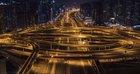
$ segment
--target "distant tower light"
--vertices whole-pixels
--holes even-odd
[[[0,5],[8,5],[5,3],[1,2]]]
[[[59,10],[61,11],[63,9],[60,8]]]
[[[116,19],[113,17],[109,19],[114,20]]]
[[[55,3],[55,1],[53,0],[52,3]]]

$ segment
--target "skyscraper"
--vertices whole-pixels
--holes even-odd
[[[41,23],[48,22],[46,21],[50,20],[50,11],[51,13],[50,8],[51,4],[49,0],[5,0],[1,1],[2,4],[6,4],[4,5],[0,5],[3,6],[3,12],[2,17],[3,15],[5,19],[3,19],[3,23],[4,21],[3,26],[5,28],[2,28],[6,31],[10,31],[18,29],[16,28],[26,27],[30,25]]]
[[[104,22],[109,20],[111,18],[115,18],[115,20],[119,21],[118,23],[125,25],[130,25],[139,24],[140,22],[139,23],[140,19],[140,1],[138,0],[105,0],[99,1],[101,0],[97,1],[96,0],[94,1],[89,2],[82,4],[81,5],[82,12],[85,16],[89,16],[89,15],[94,18],[92,19],[94,20],[98,23],[100,24]],[[92,11],[92,15],[91,13]]]

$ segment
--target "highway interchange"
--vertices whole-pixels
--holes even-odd
[[[7,50],[2,50],[0,51],[5,51],[11,54],[13,54],[17,56],[19,55],[28,57],[26,61],[24,63],[19,69],[18,74],[24,74],[28,73],[35,74],[99,74],[104,73],[104,70],[100,64],[101,63],[112,62],[116,62],[124,60],[131,60],[139,58],[140,50],[140,32],[128,29],[121,29],[114,27],[100,26],[90,25],[84,24],[83,20],[80,19],[77,12],[75,11],[66,11],[68,12],[61,13],[57,19],[52,23],[44,23],[37,26],[35,25],[31,27],[25,29],[19,30],[16,34],[14,33],[4,34],[0,36],[0,41],[1,47],[6,49]]]

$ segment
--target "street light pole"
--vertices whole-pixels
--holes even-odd
[[[53,12],[54,14],[53,9],[55,1],[53,0],[52,0],[51,5],[52,3],[51,12],[51,23],[53,20]]]
[[[51,7],[51,23],[53,20],[53,9]]]

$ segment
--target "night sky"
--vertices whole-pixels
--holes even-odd
[[[100,1],[98,0],[68,0],[69,3],[74,3],[75,2],[79,4],[91,1]]]
[[[65,2],[67,6],[68,5],[71,5],[75,3],[75,4],[79,4],[84,3],[90,1],[99,1],[97,0],[55,0],[56,4],[57,3]],[[10,1],[11,0],[0,0],[0,2],[5,2],[3,3],[7,2],[6,3]]]
[[[77,5],[83,3],[91,1],[98,1],[96,0],[56,0],[56,2],[57,2],[61,1],[59,2],[64,1],[66,2],[66,5],[70,5],[77,4]]]

